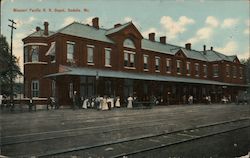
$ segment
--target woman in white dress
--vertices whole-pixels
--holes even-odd
[[[82,108],[84,109],[88,109],[87,108],[88,99],[86,98],[83,102]]]
[[[130,95],[127,100],[128,100],[128,103],[127,108],[133,108],[132,103],[133,99]]]
[[[120,108],[120,100],[119,96],[118,96],[115,103],[115,107]]]
[[[103,110],[108,110],[109,109],[108,106],[107,102],[107,98],[106,95],[103,99],[102,111]]]

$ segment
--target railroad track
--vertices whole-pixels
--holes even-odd
[[[109,142],[97,144],[92,146],[83,146],[62,150],[53,151],[42,154],[36,156],[38,157],[54,157],[77,156],[85,156],[98,157],[100,156],[117,158],[120,157],[124,157],[133,155],[154,150],[161,148],[165,148],[169,146],[187,142],[212,136],[233,131],[250,127],[250,118],[245,118],[241,119],[233,120],[229,121],[221,122],[189,128],[170,132],[164,132],[159,134],[155,134],[144,136],[125,139],[121,139],[116,141]],[[130,147],[133,146],[133,148]]]

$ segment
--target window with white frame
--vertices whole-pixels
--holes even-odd
[[[155,57],[155,70],[156,72],[160,72],[160,57]]]
[[[105,48],[105,66],[109,66],[110,68],[111,64],[111,49],[109,48]]]
[[[230,77],[230,67],[228,63],[226,66],[226,76],[229,77]]]
[[[218,64],[214,64],[213,67],[213,77],[218,77],[219,75],[219,69]]]
[[[149,56],[147,55],[143,55],[144,66],[144,70],[148,70],[148,60]]]
[[[172,63],[171,65],[171,59],[167,58],[166,61],[166,71],[167,73],[171,73],[171,70],[172,66],[171,68]]]
[[[31,49],[31,62],[38,62],[39,60],[39,46],[32,46]]]
[[[37,80],[32,80],[31,85],[31,93],[32,97],[39,97],[39,81]]]
[[[74,56],[75,46],[75,42],[73,42],[67,41],[67,62],[74,62]]]
[[[176,70],[177,74],[181,74],[181,63],[183,63],[179,60],[177,60],[176,63],[176,67],[177,69]]]
[[[195,63],[195,76],[198,77],[199,75],[199,63]]]
[[[188,62],[186,64],[187,74],[189,77],[191,73],[191,69],[190,64],[192,63]]]
[[[204,75],[205,79],[207,76],[208,72],[207,65],[203,65]]]
[[[29,58],[29,55],[28,46],[25,46],[24,49],[24,63],[28,62]]]
[[[92,45],[87,45],[87,62],[89,65],[93,65],[94,63],[94,46]]]
[[[135,52],[131,51],[129,51],[125,50],[124,53],[124,67],[127,68],[133,68],[134,70],[135,66]]]
[[[236,78],[237,74],[237,70],[236,66],[233,66],[233,78]]]

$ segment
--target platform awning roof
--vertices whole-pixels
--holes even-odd
[[[245,87],[248,85],[237,84],[233,84],[215,81],[199,79],[197,79],[182,77],[166,76],[160,75],[141,73],[127,72],[108,70],[102,69],[88,68],[80,67],[82,68],[76,67],[72,67],[64,66],[60,65],[59,72],[45,76],[45,78],[55,77],[64,76],[89,76],[96,77],[96,76],[100,77],[119,78],[128,79],[145,80],[156,81],[175,82],[182,83],[201,84],[212,85],[231,86],[238,86]]]

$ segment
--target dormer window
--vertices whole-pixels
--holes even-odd
[[[128,38],[124,40],[123,45],[124,47],[133,48],[135,49],[136,48],[134,42],[130,39]]]

